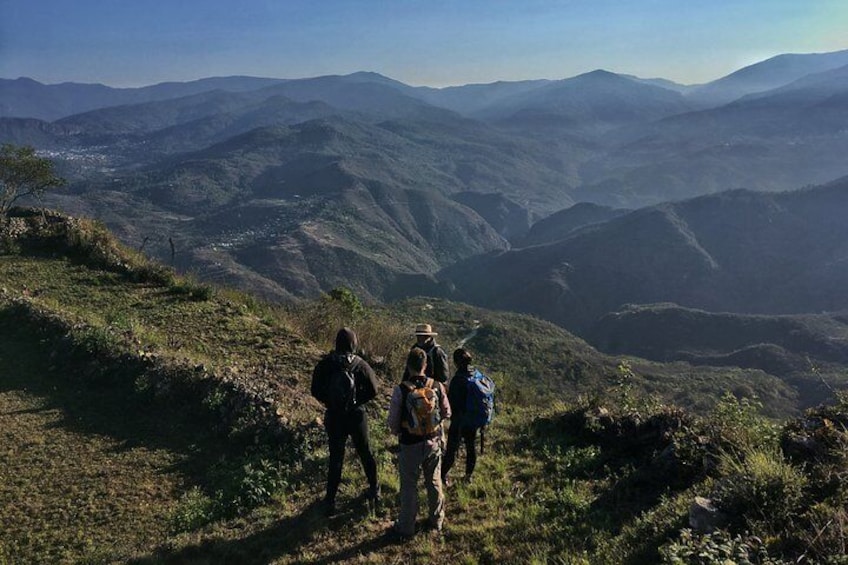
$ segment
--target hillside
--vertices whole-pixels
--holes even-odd
[[[70,193],[51,195],[44,201],[73,213],[97,215],[129,245],[138,246],[148,237],[147,251],[161,260],[170,261],[169,236],[180,246],[179,266],[230,280],[267,297],[313,296],[344,282],[366,296],[385,297],[399,275],[428,274],[472,255],[506,248],[505,236],[526,230],[534,211],[571,203],[558,182],[560,172],[550,163],[540,161],[532,142],[511,139],[472,121],[445,125],[428,122],[389,121],[376,124],[336,116],[293,124],[254,129],[194,152],[169,156],[150,165],[78,182]],[[207,138],[197,133],[195,121],[142,136],[131,146],[158,147],[157,151],[215,139],[221,129],[209,129]],[[303,105],[275,99],[279,109],[298,108]],[[232,134],[234,123],[228,118],[216,123]],[[498,202],[486,203],[483,195],[496,193]],[[259,106],[260,110],[273,107],[268,99]],[[237,123],[246,124],[247,113]]]
[[[829,53],[801,54],[784,54],[747,66],[719,79],[693,89],[687,96],[694,101],[715,106],[731,102],[744,96],[781,87],[808,75],[827,71],[848,64],[848,50]]]
[[[790,190],[800,186],[825,183],[848,173],[841,157],[845,151],[846,105],[848,98],[848,65],[822,72],[807,75],[791,83],[711,109],[672,116],[643,127],[622,129],[616,133],[618,146],[601,162],[588,164],[583,184],[576,193],[578,198],[615,206],[629,206],[639,203],[678,199],[739,187],[762,191]]]
[[[534,223],[525,235],[513,242],[516,247],[524,247],[555,242],[566,238],[573,232],[585,226],[597,223],[602,223],[625,214],[629,210],[612,208],[584,202],[554,213]]]
[[[572,329],[586,331],[604,314],[618,310],[621,305],[666,302],[717,312],[781,314],[843,310],[848,302],[843,286],[847,235],[841,216],[848,203],[848,182],[844,179],[825,186],[778,194],[735,191],[642,209],[574,232],[570,237],[548,244],[492,254],[443,270],[438,278],[456,288],[455,298],[492,307],[533,313]],[[477,273],[474,277],[462,276],[469,271]]]
[[[638,122],[649,122],[668,116],[682,113],[693,109],[681,94],[658,86],[641,82],[603,70],[598,70],[578,76],[549,83],[528,92],[517,93],[493,103],[475,113],[475,117],[530,134],[534,127],[557,125],[571,133],[578,131],[595,134],[614,128]]]
[[[64,83],[46,85],[31,79],[23,77],[13,80],[0,78],[0,117],[21,117],[51,121],[76,114],[107,107],[156,101],[193,95],[218,89],[237,92],[256,89],[280,82],[280,79],[268,79],[252,77],[216,77],[181,83],[174,82],[164,83],[138,88],[114,88],[99,84]]]
[[[693,495],[708,492],[713,476],[699,466],[700,455],[658,455],[672,440],[697,452],[746,437],[767,424],[749,410],[749,401],[717,400],[723,390],[743,386],[759,395],[775,415],[793,409],[794,394],[772,377],[759,372],[660,364],[606,357],[558,327],[524,316],[487,311],[456,303],[417,299],[357,313],[330,299],[286,309],[271,308],[244,294],[194,283],[123,248],[97,224],[33,211],[20,211],[4,226],[0,262],[0,404],[8,448],[0,457],[15,478],[0,489],[0,556],[11,562],[105,560],[139,563],[233,562],[256,563],[332,562],[367,557],[371,562],[475,560],[584,559],[601,563],[655,563],[675,547]],[[443,537],[421,533],[416,544],[396,545],[382,535],[396,511],[397,483],[391,439],[384,434],[385,396],[410,340],[409,327],[423,317],[435,324],[446,347],[465,337],[484,369],[498,381],[500,408],[476,474],[481,481],[448,489],[448,525]],[[352,322],[380,375],[382,394],[373,407],[372,437],[377,451],[386,509],[373,516],[360,503],[361,472],[349,452],[339,516],[327,521],[318,508],[327,456],[317,406],[307,393],[312,366],[340,324]],[[657,406],[658,397],[675,398],[707,414],[723,414],[720,427],[705,427],[691,416]],[[581,404],[578,394],[612,402],[617,411]],[[43,468],[50,467],[52,480],[45,483]],[[627,445],[643,445],[640,456]],[[773,541],[769,551],[785,551]],[[798,529],[794,539],[812,530]]]

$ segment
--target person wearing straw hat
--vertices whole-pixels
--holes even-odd
[[[447,354],[443,349],[434,339],[438,334],[434,332],[430,324],[422,323],[416,325],[414,333],[416,337],[416,343],[412,345],[411,349],[418,348],[424,350],[427,357],[426,376],[435,380],[441,383],[446,383],[450,374]],[[407,377],[407,372],[404,370],[404,381]]]

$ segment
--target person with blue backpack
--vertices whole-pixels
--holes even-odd
[[[452,353],[456,372],[449,384],[448,398],[453,409],[450,427],[448,432],[447,445],[441,469],[443,483],[449,487],[448,473],[454,464],[461,440],[465,444],[466,450],[465,480],[470,481],[476,465],[477,457],[475,442],[478,430],[481,438],[481,455],[484,447],[484,430],[491,422],[494,415],[494,396],[495,386],[493,381],[471,365],[472,355],[466,350],[461,347]]]

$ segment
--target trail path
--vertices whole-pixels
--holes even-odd
[[[458,342],[456,347],[459,348],[464,347],[465,344],[476,336],[481,325],[480,320],[473,320],[473,327],[472,331]]]

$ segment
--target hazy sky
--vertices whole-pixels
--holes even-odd
[[[835,51],[848,48],[848,0],[250,0],[0,0],[0,78],[27,76],[43,82],[99,82],[113,86],[136,86],[171,80],[190,80],[209,76],[242,75],[291,78],[369,70],[412,84],[433,86],[536,78],[561,79],[599,68],[646,77],[662,77],[685,83],[705,82],[776,54]]]

